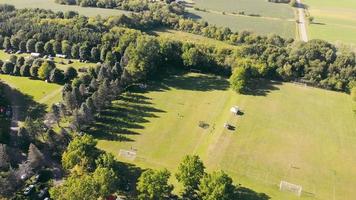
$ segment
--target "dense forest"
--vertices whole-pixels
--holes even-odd
[[[43,166],[52,167],[60,162],[67,178],[63,185],[51,188],[50,193],[56,199],[69,199],[76,197],[87,199],[106,196],[117,190],[124,190],[129,181],[130,171],[125,165],[116,161],[111,154],[105,153],[96,148],[96,142],[93,137],[80,134],[87,131],[97,115],[132,84],[139,83],[162,76],[171,69],[188,70],[197,70],[203,73],[219,74],[230,78],[232,88],[241,93],[249,92],[252,81],[261,78],[285,81],[302,81],[318,87],[348,92],[356,85],[355,53],[348,51],[342,51],[326,41],[315,40],[305,43],[279,37],[275,35],[269,36],[260,36],[247,32],[233,33],[227,28],[218,28],[207,23],[184,18],[184,8],[176,3],[165,2],[154,4],[148,8],[140,8],[142,12],[106,18],[97,17],[89,18],[74,12],[55,12],[38,9],[25,9],[17,10],[12,6],[0,5],[0,48],[9,53],[22,52],[37,53],[41,56],[37,58],[25,58],[12,55],[9,60],[1,61],[1,73],[17,76],[24,76],[64,84],[63,95],[63,102],[52,106],[49,115],[57,123],[44,129],[43,116],[39,118],[29,115],[14,140],[22,142],[2,144],[0,151],[0,163],[7,163],[4,168],[6,172],[0,175],[0,195],[9,196],[24,184],[19,176],[25,171],[37,172],[42,170]],[[194,199],[233,199],[238,189],[224,172],[205,173],[203,164],[198,157],[187,156],[180,166],[176,177],[184,186],[185,194]],[[167,171],[148,170],[138,179],[137,190],[139,199],[171,199],[173,187],[167,183],[171,173]],[[202,35],[232,44],[234,47],[221,47],[164,39],[150,35],[146,32],[162,27],[170,28]],[[70,59],[79,59],[83,62],[95,62],[99,64],[79,75],[74,68],[68,68],[65,72],[58,69],[53,61],[42,57],[50,57],[60,53]],[[13,161],[9,159],[10,147],[20,153],[27,152],[28,157]],[[61,3],[95,5],[102,8],[101,1],[84,1],[61,1]],[[129,1],[111,1],[113,7],[122,6]],[[64,122],[69,126],[64,128],[59,125]],[[160,187],[154,187],[152,183],[157,183]]]

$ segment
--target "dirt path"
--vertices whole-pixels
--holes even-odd
[[[50,93],[42,98],[37,102],[41,103],[44,103],[51,99],[57,95],[62,92],[62,87],[60,87],[60,88]]]
[[[298,26],[300,38],[300,40],[306,42],[308,41],[308,37],[306,27],[305,12],[304,7],[301,1],[302,0],[295,0],[297,1],[297,5],[298,19]]]

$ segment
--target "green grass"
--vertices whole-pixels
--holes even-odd
[[[90,16],[95,16],[100,15],[104,17],[120,15],[120,14],[124,14],[129,13],[121,10],[111,9],[94,8],[75,6],[63,5],[57,4],[52,0],[0,0],[0,4],[4,4],[5,3],[14,5],[15,7],[20,9],[25,8],[35,8],[50,9],[54,11],[72,11],[70,10],[76,11],[83,15]]]
[[[286,83],[278,83],[262,82],[254,95],[238,95],[228,89],[227,80],[213,76],[196,74],[190,74],[182,76],[172,76],[160,83],[152,83],[147,92],[132,92],[125,95],[113,104],[112,108],[105,111],[98,120],[92,133],[99,139],[98,147],[116,155],[119,160],[134,163],[141,167],[166,168],[174,172],[185,154],[199,154],[204,161],[209,171],[221,169],[229,173],[235,181],[258,192],[267,193],[272,199],[331,199],[335,193],[336,199],[353,199],[356,195],[354,188],[356,173],[355,165],[356,141],[356,117],[353,109],[355,105],[349,95]],[[280,179],[302,185],[304,193],[301,198],[287,192],[279,192],[278,187]],[[119,149],[137,149],[137,158],[134,162],[118,156]],[[244,114],[237,117],[232,115],[229,110],[232,105],[239,105],[243,110]],[[223,125],[226,121],[237,126],[235,133],[223,129]],[[199,121],[204,121],[209,124],[209,128],[203,129],[198,126]]]
[[[15,88],[22,93],[29,96],[33,98],[33,100],[39,103],[48,105],[49,106],[61,100],[61,90],[62,86],[57,84],[49,83],[47,83],[41,80],[33,80],[26,77],[22,77],[12,76],[0,74],[0,80],[11,86],[11,87]]]
[[[185,32],[173,30],[171,29],[161,29],[153,31],[153,35],[157,35],[162,38],[166,38],[184,42],[189,42],[193,43],[209,45],[218,47],[227,48],[238,48],[237,46],[228,44],[228,43],[209,38],[203,36]]]
[[[319,39],[324,39],[333,42],[351,43],[356,44],[356,38],[354,37],[356,34],[356,2],[352,0],[343,0],[339,1],[327,0],[323,1],[311,0],[307,0],[303,2],[308,5],[310,15],[315,18],[314,23],[309,25],[309,34],[312,39],[318,38]]]
[[[228,27],[234,31],[242,31],[246,30],[255,33],[263,35],[276,34],[288,38],[295,38],[296,26],[294,20],[274,19],[265,18],[261,17],[255,17],[231,15],[225,15],[217,13],[199,11],[193,10],[189,11],[194,14],[192,17],[198,19],[206,21],[219,27]]]
[[[265,0],[218,0],[220,1],[212,0],[193,0],[195,4],[192,4],[196,7],[211,10],[230,12],[230,13],[235,12],[237,13],[243,11],[247,14],[259,14],[266,17],[274,17],[278,18],[285,19],[289,18],[294,19],[294,14],[293,10],[290,5],[286,4],[281,4],[271,3]]]

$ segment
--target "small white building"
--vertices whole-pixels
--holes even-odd
[[[232,107],[231,107],[230,111],[235,114],[238,114],[240,110],[238,106],[234,106]]]
[[[31,53],[31,56],[35,58],[36,58],[40,57],[40,53]]]
[[[58,58],[64,58],[64,60],[67,56],[63,54],[56,54],[55,56]]]

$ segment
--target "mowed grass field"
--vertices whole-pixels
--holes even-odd
[[[271,3],[264,0],[223,0],[219,1],[211,0],[194,0],[190,6],[206,10],[206,12],[192,9],[188,9],[192,14],[191,18],[200,19],[219,26],[228,27],[235,31],[241,31],[245,30],[264,35],[277,34],[287,38],[294,38],[296,33],[296,28],[294,10],[287,4],[281,4]],[[246,16],[250,14],[257,14],[261,16],[259,17]],[[245,12],[245,15],[238,15],[239,12]]]
[[[294,13],[290,5],[286,4],[281,4],[271,3],[267,1],[263,0],[222,0],[218,1],[214,0],[192,0],[196,4],[193,6],[200,8],[225,12],[244,12],[247,14],[259,14],[262,16],[269,17],[282,18],[280,19],[287,18],[294,18]]]
[[[128,13],[128,12],[122,10],[110,9],[94,8],[75,6],[64,5],[56,4],[54,0],[0,0],[0,4],[4,4],[5,3],[14,5],[15,7],[19,9],[26,8],[33,8],[50,9],[54,11],[64,11],[62,12],[71,11],[76,11],[81,14],[83,15],[90,16],[95,16],[100,15],[104,17],[113,16]]]
[[[356,1],[352,0],[342,0],[338,1],[330,0],[325,0],[321,1],[317,0],[305,0],[302,2],[309,7],[309,14],[315,18],[314,23],[309,25],[308,29],[310,38],[315,39],[323,39],[327,40],[331,42],[340,42],[348,44],[351,43],[356,44]]]
[[[190,74],[182,76],[172,76],[160,83],[151,83],[148,90],[128,93],[114,103],[112,107],[104,112],[98,120],[93,133],[99,140],[99,147],[104,150],[113,153],[119,160],[136,164],[144,168],[167,168],[174,172],[182,158],[188,154],[199,154],[204,161],[209,171],[222,169],[231,175],[235,181],[258,192],[264,192],[273,199],[330,199],[350,200],[355,197],[356,173],[356,117],[353,110],[355,105],[349,95],[286,83],[263,82],[254,95],[239,95],[228,89],[228,83],[225,79],[207,75]],[[303,185],[303,193],[301,198],[287,192],[279,192],[278,185],[281,180]],[[118,155],[121,149],[128,150],[136,150],[137,156],[134,161]],[[243,115],[235,116],[228,109],[237,104],[243,111]],[[229,131],[222,128],[225,121],[236,126],[236,131]],[[209,125],[206,129],[198,127],[200,120]]]
[[[61,96],[62,86],[57,84],[49,83],[47,83],[41,80],[33,80],[27,77],[20,77],[0,74],[0,81],[2,81],[12,87],[15,88],[22,93],[29,96],[33,98],[33,100],[39,103],[47,105],[48,107],[52,105],[54,103],[61,101]]]

